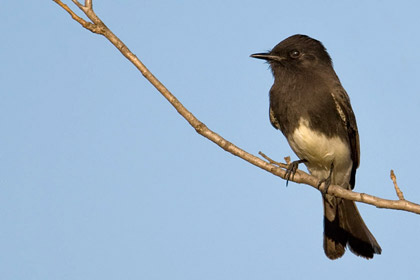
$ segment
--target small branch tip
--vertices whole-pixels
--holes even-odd
[[[390,173],[390,177],[393,182],[395,190],[397,195],[400,200],[405,200],[404,195],[403,197],[403,193],[398,186],[396,176],[393,170],[391,170]]]

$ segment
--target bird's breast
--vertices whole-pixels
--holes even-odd
[[[347,180],[352,167],[352,163],[349,144],[344,140],[337,136],[330,137],[311,128],[308,121],[302,118],[299,121],[298,125],[288,137],[288,141],[293,151],[297,154],[299,158],[308,160],[306,164],[311,174],[321,179],[324,179],[328,177],[332,163],[334,163],[333,178],[336,177],[342,178],[343,182]],[[333,183],[341,184],[341,182],[335,182]]]

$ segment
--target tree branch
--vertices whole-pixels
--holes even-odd
[[[243,150],[208,128],[205,124],[200,121],[187,109],[182,104],[147,68],[128,48],[101,20],[94,12],[91,0],[86,0],[84,6],[78,0],[72,0],[75,5],[89,18],[91,22],[89,22],[80,17],[65,4],[58,0],[52,0],[70,14],[71,17],[85,28],[94,33],[102,35],[108,39],[142,74],[171,104],[178,112],[198,133],[216,144],[226,151],[274,175],[285,179],[287,164],[276,162],[261,153],[260,153],[268,162]],[[400,199],[396,200],[392,200],[384,199],[363,193],[359,193],[344,189],[336,185],[331,185],[328,189],[328,193],[337,197],[373,205],[379,208],[384,208],[408,211],[413,213],[420,214],[420,205],[406,200],[397,192]],[[289,180],[294,182],[311,186],[318,189],[319,180],[315,177],[308,174],[301,170],[297,170],[296,174]],[[395,179],[394,184],[396,190],[399,190]],[[323,183],[319,188],[321,191],[324,187]]]

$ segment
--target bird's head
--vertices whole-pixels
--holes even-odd
[[[266,53],[260,53],[252,54],[251,57],[266,60],[270,65],[273,72],[286,69],[293,71],[299,71],[310,70],[314,67],[318,67],[322,66],[331,67],[332,63],[331,59],[325,48],[321,42],[305,35],[294,35],[287,38],[278,44],[270,51]]]

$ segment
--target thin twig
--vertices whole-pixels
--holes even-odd
[[[276,165],[279,167],[283,168],[287,168],[288,167],[287,164],[286,164],[279,162],[275,161],[266,155],[262,152],[260,150],[259,154],[271,164]]]
[[[104,35],[105,30],[104,25],[96,16],[92,16],[94,13],[92,9],[92,5],[88,6],[84,6],[81,4],[76,0],[72,0],[74,4],[78,6],[78,8],[84,12],[92,21],[93,22],[89,22],[80,17],[76,14],[65,4],[60,0],[52,0],[60,6],[71,15],[72,18],[79,23],[85,28],[89,30],[94,33]],[[91,1],[87,1],[85,2],[90,2],[91,5]]]
[[[92,24],[80,17],[76,14],[65,4],[59,0],[52,0],[55,2],[71,15],[72,18],[76,21],[80,23],[83,27],[87,28],[88,24]],[[79,4],[78,1],[77,3]],[[73,2],[75,2],[74,0]]]
[[[392,170],[391,169],[390,174],[391,180],[393,181],[394,187],[397,195],[400,200],[405,200],[404,195],[403,197],[403,193],[400,189],[397,183],[396,177],[394,171]]]

